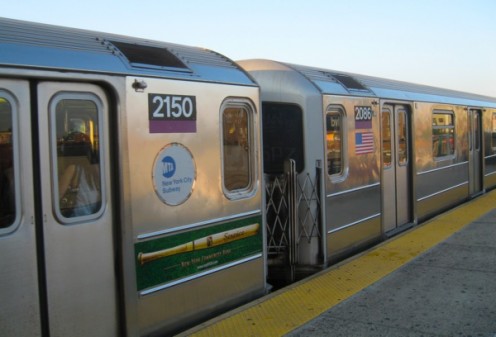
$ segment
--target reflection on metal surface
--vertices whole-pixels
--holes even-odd
[[[418,176],[430,173],[447,169],[452,168],[458,167],[463,165],[467,165],[468,163],[468,161],[463,161],[465,162],[461,162],[451,165],[449,165],[424,171],[420,172],[417,173]]]
[[[228,264],[220,266],[217,268],[210,269],[202,273],[200,273],[172,282],[156,287],[150,288],[139,292],[140,296],[148,295],[156,292],[162,290],[196,279],[200,278],[204,276],[212,274],[222,270],[225,270],[234,266],[240,265],[245,263],[262,257],[262,254],[258,254],[253,256],[248,257],[242,260],[238,260]]]
[[[136,239],[141,240],[163,235],[172,233],[203,226],[208,226],[206,225],[232,220],[236,218],[240,218],[252,216],[261,213],[261,210],[255,210],[250,212],[240,213],[235,215],[218,218],[212,219],[183,226],[165,229],[163,230],[147,233],[138,235]]]
[[[377,186],[381,185],[380,184],[379,182],[376,183],[351,189],[335,193],[329,194],[326,196],[327,198],[334,197],[340,195],[354,192],[370,188]]]
[[[468,181],[465,181],[465,182],[458,184],[449,188],[447,188],[437,192],[421,198],[418,198],[417,201],[422,201],[426,199],[428,199],[437,195],[439,195],[446,192],[460,187],[468,184]]]
[[[350,227],[364,222],[381,216],[381,213],[377,213],[375,214],[374,214],[365,218],[363,218],[354,222],[347,224],[338,228],[333,229],[327,232],[329,234],[331,234]]]

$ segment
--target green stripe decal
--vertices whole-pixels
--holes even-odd
[[[199,229],[141,242],[135,243],[135,253],[137,284],[138,291],[162,285],[201,273],[262,253],[263,243],[261,216],[257,216],[245,219],[233,221]]]

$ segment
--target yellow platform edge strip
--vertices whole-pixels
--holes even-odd
[[[325,270],[313,276],[233,311],[197,327],[202,330],[190,334],[195,337],[210,336],[232,336],[233,332],[237,336],[282,336],[313,319],[334,306],[389,274],[417,256],[445,240],[459,230],[493,209],[496,204],[496,189],[442,214],[361,254],[342,263]]]

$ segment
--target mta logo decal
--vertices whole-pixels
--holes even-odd
[[[174,176],[176,169],[176,164],[173,158],[169,156],[166,156],[162,161],[163,164],[162,173],[165,178],[170,178],[173,176]]]

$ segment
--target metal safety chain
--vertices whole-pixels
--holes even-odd
[[[317,168],[315,181],[308,173],[302,183],[299,182],[295,161],[291,159],[285,163],[285,174],[279,175],[265,175],[267,235],[267,248],[269,265],[286,265],[289,269],[291,280],[295,279],[295,269],[299,261],[299,244],[302,239],[311,240],[312,237],[320,237],[321,233],[319,226],[320,210],[319,186],[320,182],[320,167]]]
[[[320,162],[317,162],[316,173],[314,181],[308,172],[302,184],[298,183],[298,198],[297,203],[299,211],[298,214],[298,226],[299,230],[298,241],[302,239],[306,239],[310,241],[312,237],[321,237],[320,222],[320,211],[321,207],[320,198],[320,179],[321,171]]]

